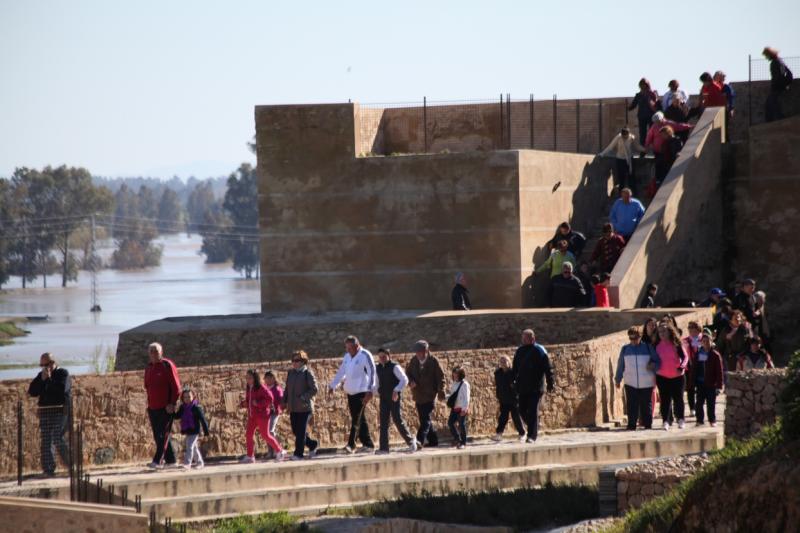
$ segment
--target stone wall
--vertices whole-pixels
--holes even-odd
[[[148,530],[148,516],[137,513],[132,509],[113,506],[84,503],[43,500],[32,498],[0,497],[0,515],[2,519],[1,531],[26,533],[35,531],[39,532],[80,533],[140,533]]]
[[[616,471],[617,489],[617,511],[621,515],[631,509],[638,508],[644,503],[676,487],[679,483],[693,475],[704,467],[709,461],[708,454],[702,454],[671,457],[640,463]]]
[[[120,334],[117,350],[116,369],[121,370],[140,369],[146,360],[147,345],[155,340],[163,344],[166,354],[180,366],[192,366],[286,360],[294,349],[305,349],[313,358],[338,357],[343,353],[343,339],[348,335],[355,334],[367,348],[374,351],[383,346],[399,353],[408,351],[417,339],[428,339],[434,351],[506,347],[518,344],[522,329],[533,327],[542,344],[563,344],[581,342],[642,324],[646,317],[659,312],[641,309],[625,310],[595,308],[574,310],[543,310],[527,309],[424,313],[396,312],[299,314],[278,316],[258,315],[240,315],[169,318],[148,323]],[[672,310],[681,324],[694,319],[708,324],[711,319],[708,309],[687,310]]]
[[[142,371],[129,371],[100,376],[74,376],[74,414],[85,426],[85,460],[87,464],[145,462],[152,453],[151,435],[145,412],[145,395]],[[612,380],[620,345],[627,341],[623,331],[615,334],[580,343],[552,345],[548,347],[555,371],[556,391],[543,400],[540,421],[544,428],[591,426],[622,418],[622,398],[613,386]],[[193,388],[204,407],[211,426],[211,436],[200,444],[208,457],[243,455],[245,414],[237,405],[243,394],[245,370],[253,366],[262,372],[269,368],[275,370],[283,382],[289,361],[281,362],[179,368],[182,383]],[[462,364],[473,387],[468,430],[473,437],[494,435],[497,412],[493,381],[493,373],[500,355],[513,355],[515,347],[444,351],[436,353],[450,382],[449,369]],[[16,403],[21,398],[24,406],[24,431],[26,472],[38,471],[38,433],[34,400],[26,397],[27,380],[0,381],[0,411],[3,415],[3,423],[0,427],[0,475],[8,476],[16,472]],[[349,425],[344,393],[338,392],[334,397],[318,394],[312,432],[324,447],[344,446]],[[322,389],[332,378],[340,362],[339,358],[313,360],[311,366]],[[433,418],[441,436],[447,436],[446,419],[448,412],[443,402],[439,401]],[[412,428],[417,428],[417,416],[409,393],[403,398],[403,413]],[[375,401],[369,405],[366,416],[377,439],[377,413]],[[289,442],[290,434],[287,417],[282,417],[277,432],[284,443]],[[412,355],[402,354],[397,359],[405,364]]]
[[[728,381],[726,389],[725,430],[726,437],[746,438],[760,431],[761,428],[774,422],[776,417],[776,404],[786,376],[786,369],[773,369],[771,370],[755,370],[744,372],[733,372],[727,374]]]

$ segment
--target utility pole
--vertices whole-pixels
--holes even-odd
[[[91,217],[91,242],[90,251],[91,287],[91,305],[90,312],[99,312],[102,310],[98,302],[97,285],[97,268],[96,245],[96,233],[95,216],[94,213]]]

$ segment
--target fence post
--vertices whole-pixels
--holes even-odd
[[[504,146],[505,127],[504,116],[504,104],[503,95],[501,92],[500,97],[500,137],[498,147],[500,148]]]
[[[506,96],[507,118],[506,123],[507,121],[507,149],[511,149],[512,145],[511,136],[511,100],[510,93],[507,93]]]
[[[529,103],[529,112],[530,134],[530,148],[534,150],[534,95],[535,94],[531,93]]]
[[[575,103],[576,107],[576,150],[575,148],[576,153],[580,153],[580,99],[576,99]]]
[[[603,100],[598,98],[598,149],[597,151],[598,153],[603,150]]]
[[[752,118],[752,58],[750,54],[748,54],[748,116],[749,126],[752,126],[753,121]]]
[[[555,93],[553,96],[553,150],[557,152],[557,96]]]
[[[18,399],[17,408],[17,482],[20,487],[22,483],[23,463],[23,408],[22,401]]]
[[[425,95],[423,98],[423,125],[424,147],[424,152],[427,153],[428,151],[427,122],[427,99]]]

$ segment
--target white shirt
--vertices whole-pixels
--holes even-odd
[[[681,96],[682,101],[684,104],[688,104],[688,99],[687,94],[680,88],[674,92],[670,90],[665,93],[662,97],[662,109],[664,110],[668,109],[670,105],[673,98],[676,94]]]
[[[353,395],[376,390],[376,373],[375,366],[372,354],[364,348],[360,348],[358,352],[353,356],[346,352],[339,368],[329,387],[334,390],[342,383],[344,391],[349,395]]]
[[[618,133],[610,143],[599,155],[602,157],[612,156],[618,159],[622,159],[627,160],[629,168],[632,172],[633,168],[632,159],[635,151],[640,153],[646,151],[632,134],[628,134],[627,139],[623,138],[621,133]]]
[[[394,377],[400,382],[394,387],[393,392],[400,393],[408,384],[409,380],[407,376],[402,368],[400,364],[395,363],[393,370]],[[377,393],[380,386],[380,377],[376,374],[376,383],[375,388],[372,392]]]

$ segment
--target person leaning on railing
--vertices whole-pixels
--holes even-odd
[[[53,448],[56,448],[65,465],[69,465],[69,451],[64,436],[66,430],[69,410],[71,389],[71,379],[67,370],[58,366],[54,357],[49,353],[43,353],[40,359],[41,370],[30,384],[28,392],[30,396],[38,398],[41,445],[41,458],[43,471],[45,476],[54,476],[56,463]]]

